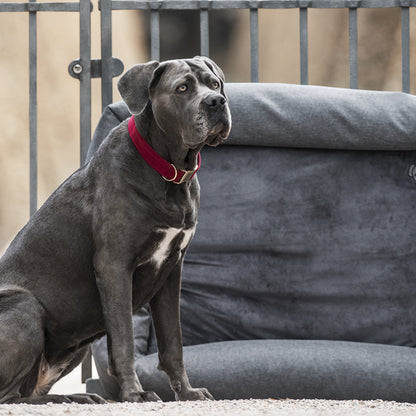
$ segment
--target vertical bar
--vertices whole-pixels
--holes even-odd
[[[112,10],[111,0],[101,0],[101,61],[102,77],[101,81],[102,91],[102,110],[113,101],[112,90],[112,14],[111,16]]]
[[[402,65],[402,91],[410,94],[410,44],[409,21],[409,7],[401,7],[401,31]]]
[[[208,9],[201,9],[200,12],[200,52],[202,56],[210,57],[209,56],[209,14]]]
[[[160,21],[159,10],[151,10],[150,22],[151,40],[151,60],[155,60],[160,61]]]
[[[358,89],[358,61],[357,24],[357,8],[350,8],[349,11],[349,53],[350,75],[350,89]]]
[[[90,0],[80,0],[80,13],[79,17],[80,25],[80,63],[82,67],[82,71],[80,75],[80,164],[82,165],[85,161],[89,146],[91,137],[91,35],[91,17],[90,19],[91,7]]]
[[[37,198],[38,188],[37,173],[38,169],[37,150],[37,19],[36,12],[29,12],[29,95],[29,123],[30,143],[29,147],[30,161],[30,214],[31,216],[37,211]],[[36,0],[30,0],[30,2],[36,2]]]
[[[300,80],[301,84],[308,84],[308,8],[299,8],[300,35]]]
[[[250,51],[251,73],[251,82],[259,82],[259,63],[258,40],[258,8],[254,8],[250,10]]]
[[[82,165],[85,161],[91,137],[91,9],[90,0],[80,0],[80,13],[79,17],[80,27],[80,63],[82,67],[82,71],[80,74],[80,164]],[[81,379],[83,383],[92,376],[92,370],[91,368],[92,362],[90,349],[82,363],[81,370],[82,374]],[[104,100],[103,95],[101,100]]]
[[[88,351],[82,363],[81,372],[81,382],[84,383],[90,378],[92,377],[92,356],[90,347],[88,347]]]

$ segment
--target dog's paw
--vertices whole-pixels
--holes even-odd
[[[162,401],[159,396],[155,393],[151,391],[146,391],[142,392],[132,392],[123,396],[121,401],[134,402],[160,402]]]
[[[213,396],[212,396],[206,388],[189,388],[191,389],[180,391],[182,392],[176,393],[175,392],[175,396],[176,400],[183,401],[187,401],[208,400],[214,400]]]
[[[71,403],[88,404],[104,404],[108,403],[107,401],[100,396],[96,394],[80,393],[78,394],[73,394],[65,395],[65,397],[69,399]]]

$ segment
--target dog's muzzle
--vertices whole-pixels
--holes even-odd
[[[228,136],[230,129],[230,114],[226,98],[222,95],[217,93],[211,93],[202,100],[201,105],[207,115],[209,123],[212,127],[205,143],[211,146],[216,146],[222,143]]]
[[[202,104],[208,112],[219,112],[224,110],[227,101],[226,101],[225,97],[221,95],[216,93],[212,93],[205,97],[202,101]]]

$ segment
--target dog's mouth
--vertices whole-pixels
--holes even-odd
[[[197,142],[187,144],[188,147],[193,150],[202,148],[205,145],[215,147],[223,143],[228,137],[230,130],[230,123],[226,122],[221,122],[223,123],[218,123],[206,134]]]
[[[223,143],[227,139],[231,129],[231,119],[229,113],[225,112],[219,117],[219,120],[216,120],[206,136],[204,143],[210,146],[217,146]]]
[[[196,122],[198,132],[197,137],[193,136],[191,142],[186,143],[189,148],[194,150],[199,149],[206,145],[215,147],[223,143],[227,139],[231,129],[231,118],[228,110],[223,112],[218,112],[209,118],[208,118],[203,114],[199,116]]]
[[[219,131],[220,132],[214,131],[218,129],[212,129],[205,142],[207,145],[215,147],[221,144],[228,138],[229,132],[230,129],[228,125],[226,126],[222,126],[222,129],[221,127]]]

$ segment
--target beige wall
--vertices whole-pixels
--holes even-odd
[[[359,89],[401,90],[401,65],[400,10],[396,9],[358,10],[358,55]],[[308,13],[309,43],[309,84],[324,85],[349,88],[348,10],[344,9],[322,10],[310,9]],[[259,10],[260,82],[281,82],[300,83],[299,14],[298,10],[290,9],[286,10]],[[249,81],[249,35],[248,14],[241,15],[239,30],[235,37],[235,48],[230,53],[232,57],[228,67],[228,73],[237,80]],[[412,23],[416,10],[410,10],[411,46],[416,39],[416,26]],[[411,52],[411,69],[415,68],[415,54]],[[413,85],[412,93],[416,90],[416,85]],[[413,69],[410,75],[414,75]]]
[[[69,76],[67,69],[69,63],[79,57],[79,21],[77,13],[41,12],[37,16],[38,32],[38,170],[39,205],[71,173],[79,166],[79,81]],[[28,44],[28,15],[24,13],[0,13],[0,122],[1,126],[0,133],[0,252],[29,218],[29,97]],[[118,57],[122,59],[126,66],[148,59],[143,45],[137,13],[116,12],[113,17],[114,28],[113,43]],[[98,1],[93,1],[95,10],[92,16],[92,58],[98,58],[100,53]],[[101,112],[100,95],[100,80],[93,79],[93,127],[97,122]],[[135,39],[130,44],[126,39]]]
[[[39,204],[79,165],[79,81],[68,76],[67,65],[79,55],[78,17],[76,13],[38,13],[38,59],[39,125],[38,130],[39,152]],[[0,13],[0,124],[0,251],[29,218],[29,146],[28,113],[28,15],[24,13]],[[400,29],[400,11],[393,9],[377,10],[359,10],[359,88],[401,90]],[[344,10],[310,10],[309,15],[309,80],[311,84],[349,87],[348,46],[348,12]],[[259,11],[260,32],[260,81],[299,83],[299,15],[297,10],[266,11]],[[143,36],[140,15],[136,12],[122,11],[113,13],[113,55],[121,59],[127,68],[137,62],[147,61],[148,55]],[[247,11],[237,11],[240,17],[232,48],[226,53],[221,64],[224,68],[229,81],[249,81],[249,48],[248,15]],[[98,58],[100,53],[98,1],[94,0],[94,11],[92,17],[92,58]],[[100,114],[99,80],[93,80],[93,116],[92,125],[95,126]],[[410,25],[412,41],[416,37],[414,25]],[[416,57],[412,54],[412,69]],[[114,100],[118,100],[119,96],[115,91]]]

